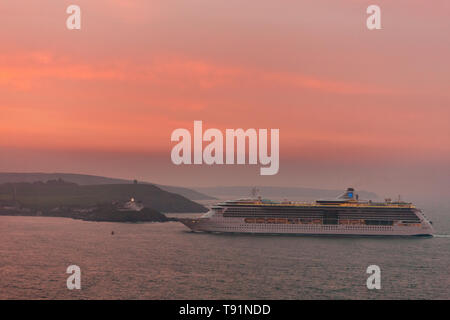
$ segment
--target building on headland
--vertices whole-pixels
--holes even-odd
[[[122,204],[118,205],[117,210],[120,211],[141,211],[144,207],[144,206],[141,201],[138,201],[134,199],[136,198],[131,198],[130,201],[126,202]]]

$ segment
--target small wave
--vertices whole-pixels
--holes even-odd
[[[444,235],[434,235],[434,237],[441,238],[450,238],[450,235],[446,234],[442,234]]]

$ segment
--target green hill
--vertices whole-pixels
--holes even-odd
[[[79,185],[59,180],[52,180],[45,183],[41,182],[29,183],[0,184],[0,200],[14,200],[14,190],[15,188],[16,199],[22,206],[38,209],[48,210],[49,209],[62,206],[72,206],[87,207],[105,203],[128,201],[131,197],[143,202],[144,206],[162,212],[184,213],[185,212],[207,212],[206,208],[180,195],[168,192],[150,184],[116,184],[94,185]]]
[[[50,180],[55,180],[62,179],[62,180],[75,183],[79,185],[94,185],[117,184],[133,184],[133,180],[120,179],[91,175],[68,173],[22,173],[0,172],[0,184],[5,183],[11,183],[26,182],[31,183],[40,181],[43,182]],[[139,181],[140,184],[150,184],[156,186],[165,191],[181,195],[191,200],[207,200],[216,199],[212,197],[194,190],[182,187],[161,185],[154,184],[147,182]]]

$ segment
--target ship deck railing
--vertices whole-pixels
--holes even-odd
[[[224,203],[218,204],[219,206],[224,205],[228,206],[239,205],[247,205],[270,206],[287,206],[310,207],[352,207],[375,208],[415,208],[414,204],[407,203],[403,204],[385,203],[353,203],[349,202],[341,203],[332,203],[328,204],[324,203],[306,202],[287,202],[271,203],[261,202],[255,201],[257,202],[240,202]]]

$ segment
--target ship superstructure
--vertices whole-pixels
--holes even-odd
[[[368,200],[360,200],[352,188],[348,188],[345,193],[333,200],[317,200],[313,202],[298,202],[286,201],[278,202],[260,198],[253,198],[225,201],[214,206],[203,217],[195,219],[178,219],[193,231],[215,232],[250,233],[283,234],[338,235],[421,236],[430,236],[434,233],[431,223],[420,210],[411,203],[387,199],[383,202],[376,202]]]

